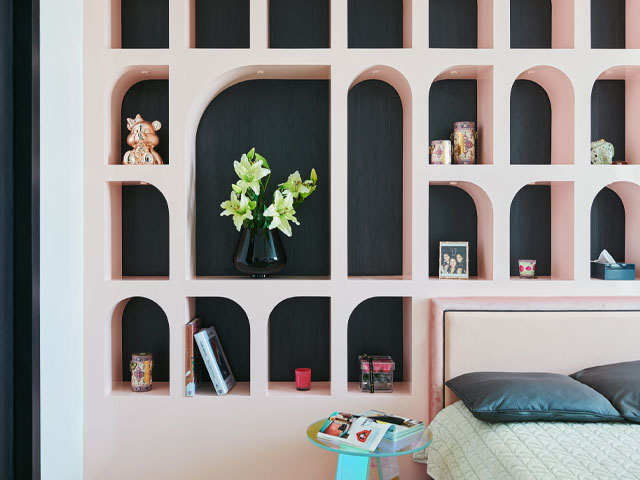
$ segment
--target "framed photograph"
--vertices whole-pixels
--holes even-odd
[[[469,279],[469,247],[467,242],[444,241],[439,243],[439,278],[464,279]]]

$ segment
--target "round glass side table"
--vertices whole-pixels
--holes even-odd
[[[307,428],[307,437],[312,444],[329,451],[338,454],[338,460],[335,480],[365,480],[369,478],[371,459],[375,458],[379,480],[389,480],[399,478],[398,456],[407,455],[423,450],[431,444],[432,438],[431,432],[427,429],[422,430],[395,442],[383,440],[374,452],[358,449],[333,441],[316,436],[327,419],[323,419],[315,422]]]

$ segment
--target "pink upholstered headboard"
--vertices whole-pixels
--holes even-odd
[[[640,348],[637,341],[640,336],[640,297],[594,298],[545,298],[541,297],[515,298],[446,298],[432,299],[429,331],[430,337],[429,422],[446,404],[455,399],[449,392],[445,393],[444,381],[469,371],[544,371],[568,374],[586,367],[601,364],[640,359]]]

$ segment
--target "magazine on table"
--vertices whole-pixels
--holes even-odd
[[[196,341],[205,365],[210,376],[217,395],[223,395],[229,392],[236,382],[234,378],[214,327],[203,329],[194,335]]]
[[[358,416],[343,412],[334,412],[323,425],[317,436],[324,439],[330,440],[357,448],[366,450],[373,452],[379,445],[391,425],[380,423],[363,416]]]
[[[367,417],[381,424],[387,424],[391,426],[387,431],[384,437],[385,440],[397,441],[398,440],[422,431],[424,428],[424,422],[403,417],[396,415],[374,410],[368,410],[358,415]]]

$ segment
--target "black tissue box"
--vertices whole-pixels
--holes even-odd
[[[595,278],[605,280],[636,280],[635,269],[635,264],[620,263],[610,264],[605,264],[592,261],[591,264],[591,278]]]

